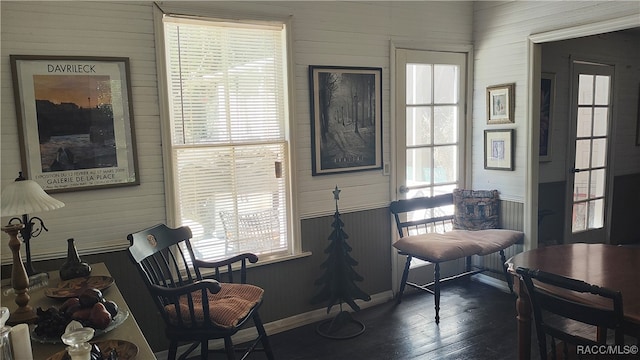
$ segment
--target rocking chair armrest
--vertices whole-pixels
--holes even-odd
[[[256,263],[258,260],[258,256],[252,253],[243,253],[223,260],[217,261],[208,261],[196,259],[194,263],[197,267],[206,268],[216,268],[224,266],[228,266],[234,263],[241,261],[247,260],[251,263]]]
[[[190,284],[178,287],[173,288],[169,288],[152,284],[151,285],[151,290],[155,295],[167,297],[177,297],[191,293],[198,290],[207,289],[212,293],[217,293],[220,291],[221,287],[219,282],[213,279],[203,279]]]

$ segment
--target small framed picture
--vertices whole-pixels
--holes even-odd
[[[551,150],[553,115],[555,91],[555,74],[551,73],[542,73],[541,76],[540,111],[540,130],[539,161],[544,162],[551,161]]]
[[[515,84],[504,84],[488,87],[487,88],[487,124],[495,124],[514,123],[515,91]]]
[[[512,129],[502,129],[498,130],[484,130],[484,142],[485,154],[484,168],[492,170],[514,170],[513,152],[514,152],[513,142],[514,130]]]

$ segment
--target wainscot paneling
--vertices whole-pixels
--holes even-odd
[[[303,250],[311,252],[310,256],[278,263],[253,266],[248,271],[248,281],[265,289],[264,302],[260,311],[263,322],[268,323],[323,308],[328,304],[311,304],[310,300],[320,287],[313,284],[325,271],[320,265],[328,258],[324,251],[330,243],[329,238],[333,229],[331,225],[334,220],[333,215],[317,218],[302,221]],[[388,207],[358,212],[341,214],[341,219],[344,223],[343,229],[349,236],[347,242],[352,248],[350,254],[358,263],[353,269],[365,279],[355,284],[371,296],[391,290],[391,268],[390,221]],[[126,250],[94,255],[81,256],[82,260],[91,263],[104,262],[110,271],[151,347],[156,352],[165,350],[169,347],[164,335],[164,324]],[[64,259],[37,261],[34,265],[38,271],[50,271],[59,269]],[[9,264],[2,267],[2,278],[10,277],[11,271]]]

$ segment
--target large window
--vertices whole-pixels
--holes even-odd
[[[292,254],[289,206],[289,145],[287,137],[288,112],[287,91],[286,37],[284,24],[252,24],[196,20],[165,16],[163,20],[164,30],[169,111],[170,149],[171,172],[166,174],[168,183],[173,189],[173,204],[169,207],[175,221],[192,229],[196,252],[201,257],[211,260],[245,252],[253,252],[263,257]]]

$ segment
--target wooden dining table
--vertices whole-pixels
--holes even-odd
[[[135,360],[141,360],[156,359],[154,354],[139,327],[134,316],[131,312],[117,286],[117,282],[122,279],[114,279],[113,284],[102,291],[104,298],[115,302],[118,306],[120,312],[127,312],[128,316],[121,324],[112,330],[94,338],[92,341],[120,340],[127,341],[136,345],[138,350]],[[51,271],[49,275],[48,285],[29,291],[30,298],[29,305],[35,309],[39,307],[46,309],[52,306],[59,307],[65,299],[51,298],[46,296],[44,291],[48,288],[56,288],[60,281],[58,271]],[[60,343],[56,344],[44,343],[33,340],[31,341],[34,360],[44,360],[65,349],[66,345]],[[11,287],[5,280],[2,285],[2,293],[1,302],[2,306],[8,307],[10,311],[16,310],[17,306],[14,301],[15,295],[9,294],[5,295],[5,291]],[[91,264],[92,269],[91,276],[99,276],[112,277],[104,263]]]
[[[515,271],[519,267],[540,270],[584,281],[594,285],[620,291],[622,292],[625,327],[627,332],[636,336],[640,333],[640,247],[634,246],[619,246],[600,244],[589,244],[580,243],[574,244],[558,245],[538,248],[520,253],[507,260],[508,270],[515,278],[514,289],[518,298],[516,304],[518,327],[518,359],[531,359],[531,312],[530,301],[524,284]],[[561,296],[569,297],[573,300],[589,304],[609,306],[604,300],[593,295],[563,292],[559,289],[545,288],[545,290],[553,292]]]

